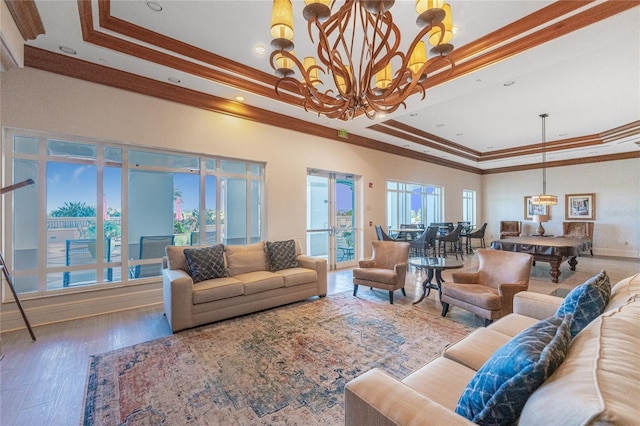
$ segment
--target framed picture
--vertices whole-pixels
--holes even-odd
[[[566,220],[595,220],[595,207],[596,197],[594,193],[589,193],[585,194],[565,194],[565,216]]]
[[[533,220],[533,215],[546,215],[550,220],[549,208],[545,205],[532,205],[532,196],[524,196],[524,220]]]

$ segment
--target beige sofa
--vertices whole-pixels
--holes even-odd
[[[325,259],[302,255],[299,241],[295,240],[296,255],[299,266],[292,268],[271,272],[269,257],[266,250],[266,242],[261,242],[244,246],[224,246],[224,260],[228,276],[194,283],[190,273],[190,268],[184,253],[185,249],[206,247],[204,246],[167,246],[166,251],[167,255],[163,260],[163,294],[165,314],[173,332],[224,319],[270,308],[306,299],[315,296],[325,297],[327,292],[327,264]]]
[[[612,289],[611,298],[604,311],[571,340],[565,359],[551,376],[528,397],[518,421],[519,425],[589,425],[602,424],[631,425],[640,422],[640,405],[637,401],[640,387],[640,274],[618,282]],[[454,411],[460,396],[477,371],[496,350],[521,331],[542,319],[552,316],[562,302],[562,298],[530,292],[522,292],[515,296],[513,313],[495,322],[486,328],[479,328],[463,339],[445,349],[442,355],[402,380],[396,380],[378,369],[371,370],[348,383],[345,392],[345,413],[346,425],[451,425],[474,424]]]

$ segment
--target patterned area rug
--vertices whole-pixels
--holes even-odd
[[[471,328],[406,305],[391,305],[383,300],[355,298],[348,292],[298,303],[205,326],[168,337],[90,357],[83,421],[84,425],[191,424],[245,425],[338,425],[344,422],[344,389],[346,382],[377,366],[396,378],[402,378],[439,355],[444,347],[468,334]]]

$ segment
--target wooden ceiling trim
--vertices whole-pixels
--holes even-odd
[[[445,82],[468,74],[494,64],[555,39],[640,5],[639,1],[609,1],[597,5],[585,11],[553,24],[541,30],[523,37],[515,41],[465,61],[468,56],[458,57],[455,49],[449,57],[456,62],[456,66],[448,73],[440,73],[426,79],[422,84],[425,89],[439,85]]]
[[[101,0],[99,3],[99,15],[101,27],[117,33],[158,47],[234,73],[249,79],[263,83],[272,87],[277,83],[278,78],[272,75],[250,67],[208,51],[166,36],[131,23],[111,15],[111,0]]]
[[[524,146],[516,148],[492,151],[483,154],[478,161],[488,161],[505,158],[511,158],[524,155],[540,154],[544,151],[547,152],[553,152],[592,146],[602,145],[603,142],[598,135],[590,135],[553,142],[546,142],[543,147],[542,143]]]
[[[400,138],[429,148],[448,153],[463,158],[473,161],[477,161],[476,157],[465,153],[461,153],[458,151],[442,145],[433,143],[414,135],[404,133],[397,129],[383,125],[385,124],[377,124],[368,128],[372,129],[381,133]]]
[[[635,121],[628,124],[600,133],[600,137],[606,142],[613,142],[627,137],[634,136],[640,134],[640,119],[639,121]]]
[[[38,35],[45,34],[45,30],[34,0],[5,0],[5,3],[20,33],[25,41],[36,39]]]
[[[557,1],[547,6],[501,28],[478,39],[456,49],[449,55],[456,63],[467,59],[481,52],[502,44],[507,41],[533,29],[574,11],[594,1],[595,0],[586,0],[582,1]]]
[[[401,130],[405,132],[442,145],[451,148],[461,151],[474,156],[479,156],[481,153],[477,151],[443,138],[418,129],[414,127],[398,121],[396,120],[388,120],[383,123],[384,125]],[[369,127],[373,129],[373,126]]]
[[[298,132],[374,150],[479,174],[480,169],[426,155],[368,138],[352,134],[346,139],[339,137],[335,129],[330,128],[266,110],[231,101],[218,97],[114,69],[25,45],[25,65],[37,69],[137,93],[206,110]]]
[[[263,85],[182,59],[111,36],[94,30],[91,6],[90,0],[78,0],[79,12],[84,41],[93,44],[162,65],[212,81],[272,99],[286,102],[292,105],[302,106],[302,99],[294,96],[283,93],[277,95],[273,87]]]
[[[597,163],[602,162],[623,160],[640,158],[640,151],[636,152],[631,152],[612,154],[600,156],[586,157],[567,160],[563,160],[548,162],[545,164],[547,168]],[[542,168],[542,163],[536,163],[534,164],[530,164],[506,167],[482,170],[481,175],[505,173],[529,170]]]

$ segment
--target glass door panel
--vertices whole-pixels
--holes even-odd
[[[329,268],[333,269],[355,265],[357,257],[357,229],[355,217],[355,182],[353,177],[334,173],[312,171],[307,177],[307,240],[308,254],[312,256],[324,257],[328,262]]]

